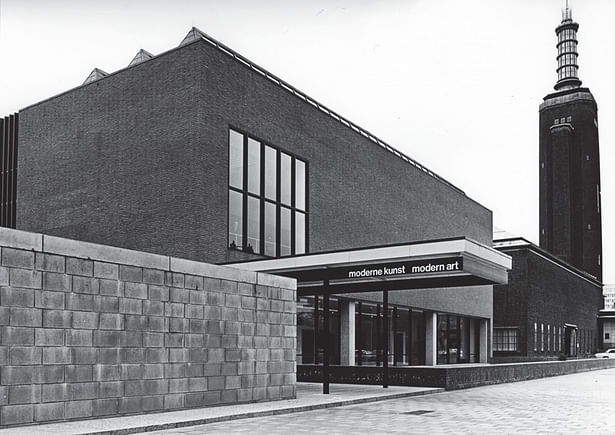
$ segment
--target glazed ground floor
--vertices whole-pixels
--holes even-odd
[[[486,362],[488,358],[489,340],[489,319],[427,310],[404,305],[388,304],[388,313],[384,312],[383,303],[339,297],[330,297],[328,331],[324,326],[323,296],[309,296],[299,298],[297,309],[297,364],[319,364],[323,362],[325,344],[328,340],[331,364],[347,366],[381,366],[386,358],[389,366],[406,366]]]

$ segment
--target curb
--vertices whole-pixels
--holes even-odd
[[[91,432],[84,432],[79,435],[123,435],[164,430],[215,423],[243,419],[287,414],[337,407],[388,400],[445,392],[445,388],[439,388],[430,390],[404,393],[400,393],[384,396],[377,396],[346,400],[341,400],[333,402],[310,405],[303,405],[264,411],[248,412],[224,416],[213,417],[151,425],[147,425],[122,429]]]

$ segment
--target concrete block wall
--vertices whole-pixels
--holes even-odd
[[[296,283],[290,279],[175,258],[1,228],[0,233],[0,427],[60,420],[66,420],[295,397]]]

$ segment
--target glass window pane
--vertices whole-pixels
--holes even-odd
[[[280,255],[282,256],[291,255],[291,213],[290,209],[281,206],[280,221]]]
[[[277,154],[276,150],[268,146],[265,146],[265,196],[269,199],[276,200],[276,190],[277,184],[276,186],[277,178],[276,180],[277,172]]]
[[[303,161],[296,159],[295,162],[295,207],[302,210],[305,210],[305,164]]]
[[[241,189],[243,188],[243,135],[230,129],[229,134],[229,185]]]
[[[300,212],[295,212],[295,254],[301,254],[305,253],[305,214]]]
[[[248,196],[248,217],[247,240],[246,251],[250,252],[259,253],[260,251],[260,200],[254,197]]]
[[[254,140],[248,137],[248,191],[255,194],[260,194],[260,154],[261,146],[260,142]]]
[[[276,255],[276,205],[265,201],[265,223],[264,227],[265,235],[265,241],[264,254],[272,257]]]
[[[237,249],[241,249],[243,245],[242,230],[242,194],[229,189],[229,220],[228,227],[229,235],[228,239],[229,247]]]
[[[281,153],[281,168],[280,181],[281,197],[280,199],[282,203],[287,205],[291,205],[291,165],[292,161],[290,156],[284,153]]]

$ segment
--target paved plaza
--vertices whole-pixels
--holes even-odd
[[[419,434],[450,433],[545,433],[615,433],[615,427],[612,423],[615,412],[615,368],[577,374],[448,392],[283,415],[238,420],[149,433],[158,434],[300,434],[415,433]]]

